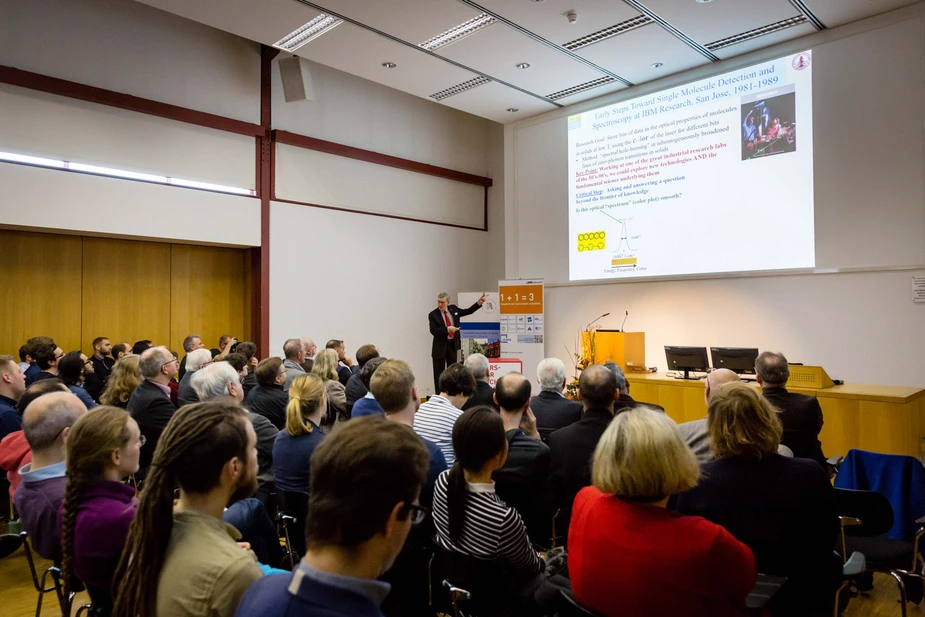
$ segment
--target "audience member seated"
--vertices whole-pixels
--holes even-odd
[[[233,353],[233,350],[238,343],[238,339],[232,335],[228,334],[220,335],[218,347],[209,351],[214,361],[222,361],[226,359],[228,354]]]
[[[30,354],[30,349],[28,344],[24,344],[20,346],[18,353],[20,361],[19,364],[20,370],[24,375],[33,362],[33,360]]]
[[[306,373],[301,365],[305,355],[305,350],[300,339],[293,338],[286,341],[283,346],[284,356],[283,364],[286,369],[286,380],[283,386],[284,390],[288,391],[294,379]]]
[[[93,373],[93,365],[81,351],[70,351],[58,362],[58,377],[85,405],[88,410],[97,406],[97,402],[91,397],[84,386],[86,373]]]
[[[119,407],[125,409],[132,394],[142,380],[139,365],[140,356],[128,355],[118,360],[114,365],[104,391],[100,399],[101,404]]]
[[[701,472],[696,459],[681,437],[674,422],[664,414],[641,406],[617,414],[602,436],[593,457],[593,485],[582,489],[575,500],[569,534],[569,571],[575,598],[585,607],[605,617],[632,615],[682,615],[686,617],[747,616],[745,600],[757,579],[756,561],[750,550],[723,528],[699,517],[681,516],[665,508],[670,497],[694,486]]]
[[[58,362],[64,357],[64,352],[53,343],[40,344],[36,347],[33,355],[40,370],[40,372],[34,377],[33,381],[38,381],[46,379],[54,379],[58,377]]]
[[[147,339],[143,339],[135,342],[132,346],[132,353],[135,355],[142,355],[144,351],[152,347],[152,341]]]
[[[402,548],[413,524],[423,519],[425,512],[416,502],[426,477],[428,454],[411,430],[397,422],[388,422],[375,418],[363,418],[339,425],[318,448],[312,461],[311,482],[312,492],[306,527],[307,552],[293,573],[268,576],[252,585],[240,603],[237,613],[238,617],[282,617],[286,615],[323,615],[327,617],[381,617],[380,605],[389,593],[389,584],[376,580],[390,568]]]
[[[139,369],[143,379],[130,397],[126,409],[138,424],[142,434],[147,438],[141,450],[139,477],[144,477],[151,463],[161,435],[176,410],[169,397],[170,391],[167,384],[176,370],[176,361],[172,355],[164,346],[148,348],[139,358]]]
[[[255,373],[255,369],[260,360],[257,357],[257,348],[255,343],[248,341],[238,343],[235,353],[243,354],[247,368],[247,374],[243,378],[241,382],[244,390],[245,398],[257,384]]]
[[[326,391],[322,380],[314,374],[303,374],[294,381],[289,391],[289,400],[286,412],[286,429],[278,431],[273,448],[273,470],[277,489],[281,491],[298,492],[308,492],[312,455],[325,438],[320,426],[326,407]]]
[[[103,406],[85,414],[75,422],[69,434],[66,459],[67,479],[65,495],[60,515],[62,562],[65,596],[79,589],[78,581],[86,585],[98,615],[111,615],[113,576],[128,538],[129,527],[135,516],[137,505],[134,488],[120,481],[138,470],[143,438],[135,421],[120,408]]]
[[[351,381],[357,376],[361,381],[362,386],[366,392],[364,396],[357,400],[354,405],[350,414],[351,418],[367,416],[371,415],[384,414],[383,410],[370,389],[371,379],[374,373],[387,359],[378,356],[367,361],[356,376],[351,376]]]
[[[188,404],[199,402],[198,396],[192,385],[192,378],[194,373],[213,362],[210,350],[203,347],[194,350],[187,355],[185,361],[186,370],[179,383],[178,401],[181,407]]]
[[[26,407],[23,419],[23,431],[32,453],[32,461],[19,471],[21,482],[14,495],[15,507],[37,553],[44,558],[60,564],[61,550],[58,523],[58,511],[64,498],[66,480],[65,475],[65,446],[71,426],[86,412],[86,407],[77,397],[69,392],[52,392],[35,399]]]
[[[544,440],[548,439],[548,435],[553,431],[572,424],[581,418],[582,406],[580,402],[567,399],[563,394],[567,383],[566,368],[563,362],[559,358],[550,357],[542,360],[539,364],[537,370],[537,379],[542,391],[531,399],[530,408],[537,419],[537,428]]]
[[[245,399],[245,407],[251,411],[268,419],[278,430],[282,430],[286,423],[286,409],[289,401],[289,397],[283,388],[287,372],[282,360],[277,357],[271,357],[260,362],[255,370],[255,374],[258,385],[254,387]]]
[[[581,489],[591,484],[591,464],[592,456],[600,438],[613,419],[615,399],[618,391],[616,378],[613,372],[601,365],[592,365],[583,370],[579,378],[579,395],[584,407],[583,415],[579,421],[550,434],[548,441],[550,450],[549,495],[552,507],[559,510],[556,527],[564,530],[568,529],[571,509],[575,497]]]
[[[698,486],[680,495],[677,506],[678,512],[701,516],[725,528],[752,549],[761,573],[788,576],[788,582],[771,603],[771,615],[823,615],[832,613],[835,588],[839,585],[841,561],[833,551],[840,528],[833,488],[824,469],[812,460],[784,457],[776,453],[782,431],[776,410],[757,391],[745,384],[726,384],[713,391],[709,407],[709,433],[716,460],[703,466],[703,476]]]
[[[33,383],[42,371],[36,360],[36,350],[41,345],[49,344],[57,348],[57,346],[52,338],[45,336],[37,336],[29,339],[26,343],[26,351],[32,362],[24,373],[27,387]]]
[[[529,407],[531,388],[529,380],[519,373],[511,373],[501,377],[497,382],[494,396],[499,406],[508,445],[507,459],[503,466],[496,470],[492,475],[498,497],[510,506],[516,509],[523,519],[531,539],[536,545],[547,546],[550,538],[552,513],[547,498],[547,488],[550,453],[548,446],[540,440],[535,418]]]
[[[615,415],[624,409],[642,405],[664,413],[664,408],[658,405],[646,403],[637,403],[630,395],[630,384],[626,377],[622,368],[612,361],[607,361],[603,365],[613,372],[617,380],[618,395],[614,405]]]
[[[186,406],[176,413],[165,430],[141,496],[136,517],[130,528],[129,539],[115,573],[115,617],[162,616],[173,615],[223,617],[232,616],[247,586],[263,576],[254,553],[237,544],[239,531],[221,520],[225,506],[253,493],[256,487],[256,434],[242,409],[231,402],[217,400]],[[174,490],[179,486],[179,500],[174,507]]]
[[[338,379],[338,364],[337,353],[334,349],[326,348],[317,355],[313,366],[312,373],[322,379],[327,393],[327,405],[326,416],[323,421],[326,426],[332,426],[337,422],[347,419],[346,410],[346,398],[344,384]]]
[[[525,525],[517,511],[503,502],[496,493],[492,473],[504,465],[508,449],[503,423],[498,413],[492,407],[482,406],[463,412],[453,429],[453,445],[456,457],[453,467],[439,476],[435,488],[433,513],[438,546],[451,554],[482,560],[499,569],[499,583],[509,594],[507,598],[498,598],[498,602],[511,607],[514,614],[551,613],[558,592],[544,574],[545,564],[531,545]]]
[[[198,334],[189,334],[184,340],[182,345],[185,353],[184,357],[179,364],[178,375],[181,382],[187,370],[186,361],[190,353],[195,350],[205,348],[205,346]]]
[[[487,357],[479,353],[475,353],[468,356],[465,360],[464,364],[467,369],[473,376],[476,385],[473,393],[463,406],[462,409],[464,411],[477,406],[485,405],[493,407],[497,410],[498,406],[494,398],[495,391],[489,383],[489,361]]]
[[[309,337],[304,337],[300,339],[305,349],[305,358],[302,363],[303,370],[307,373],[311,373],[314,362],[314,358],[317,352],[317,347],[313,340]]]
[[[380,357],[378,349],[374,345],[368,344],[360,347],[356,353],[356,357],[358,365],[358,370],[349,377],[345,387],[345,400],[347,417],[352,418],[353,407],[356,402],[368,394],[368,386],[364,384],[360,374],[368,361]]]
[[[428,401],[421,405],[415,416],[413,426],[414,430],[419,436],[436,444],[441,450],[448,465],[452,466],[455,460],[452,437],[455,423],[462,413],[461,409],[475,389],[475,380],[463,364],[455,363],[446,368],[439,377],[439,395],[431,396]]]
[[[226,362],[232,366],[238,375],[238,383],[241,387],[242,392],[243,394],[243,380],[248,374],[248,369],[246,357],[237,351],[226,355],[222,361]]]
[[[21,430],[21,417],[17,410],[17,403],[26,389],[25,377],[12,355],[0,355],[0,441],[10,433]]]
[[[789,363],[782,353],[764,352],[756,360],[755,366],[758,382],[762,389],[764,397],[780,412],[779,417],[783,427],[781,443],[789,448],[795,457],[812,459],[825,469],[826,461],[818,437],[824,422],[821,407],[816,397],[786,391],[786,385],[790,375]]]
[[[226,397],[240,406],[244,398],[239,372],[235,371],[232,358],[236,355],[243,359],[240,354],[228,354],[225,361],[216,362],[197,371],[193,384],[200,401],[205,402]],[[273,448],[279,430],[265,417],[244,409],[254,428],[257,439],[256,443],[258,468],[257,479],[258,485],[256,496],[265,506],[269,503],[269,496],[274,487],[273,460]]]
[[[101,384],[105,384],[110,374],[115,361],[110,355],[113,347],[110,341],[107,337],[98,337],[93,340],[92,345],[94,352],[90,359],[93,364],[93,372],[98,378]]]
[[[712,451],[708,428],[708,417],[702,419],[683,423],[678,426],[681,436],[694,453],[700,463],[710,462],[715,458]],[[707,375],[704,384],[704,398],[709,409],[711,395],[723,384],[739,381],[739,376],[734,372],[728,369],[716,369]]]
[[[123,358],[132,355],[131,350],[131,346],[127,342],[118,343],[112,346],[112,355],[114,363],[113,366],[119,362]]]
[[[357,368],[352,359],[345,355],[345,344],[343,340],[331,339],[326,344],[326,349],[331,349],[335,351],[337,358],[336,370],[340,383],[345,386],[350,376],[356,372]]]

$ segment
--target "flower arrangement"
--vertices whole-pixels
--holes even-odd
[[[570,399],[577,399],[579,383],[580,372],[591,365],[595,356],[596,349],[595,340],[597,327],[592,327],[579,330],[579,336],[575,342],[574,351],[566,349],[573,361],[574,376],[571,381],[566,384],[566,397]]]

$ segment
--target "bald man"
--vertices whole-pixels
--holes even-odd
[[[24,466],[19,472],[21,482],[14,495],[14,504],[20,515],[23,527],[29,535],[36,551],[44,558],[59,562],[61,558],[60,539],[58,529],[58,512],[64,498],[66,480],[65,475],[65,446],[70,428],[86,411],[85,405],[71,392],[53,392],[40,397],[31,402],[24,411],[22,428],[26,439],[32,451],[32,462]]]

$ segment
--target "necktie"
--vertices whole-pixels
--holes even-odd
[[[444,316],[446,325],[448,328],[452,325],[449,317],[447,312],[443,311]],[[454,333],[450,332],[448,336],[450,340],[454,338]]]

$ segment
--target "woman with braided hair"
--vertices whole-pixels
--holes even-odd
[[[255,432],[245,413],[233,400],[217,399],[183,407],[174,414],[160,437],[126,546],[116,571],[114,616],[119,617],[231,617],[247,587],[263,575],[254,553],[237,543],[241,533],[221,520],[225,507],[241,498],[251,496],[256,489],[257,457]],[[179,500],[174,508],[174,490],[179,488]]]
[[[75,590],[78,580],[84,582],[100,615],[111,614],[111,591],[113,576],[138,506],[134,489],[119,480],[138,471],[141,444],[145,442],[137,424],[125,411],[115,407],[100,406],[80,417],[69,432],[66,453],[67,483],[60,515],[65,593]]]

